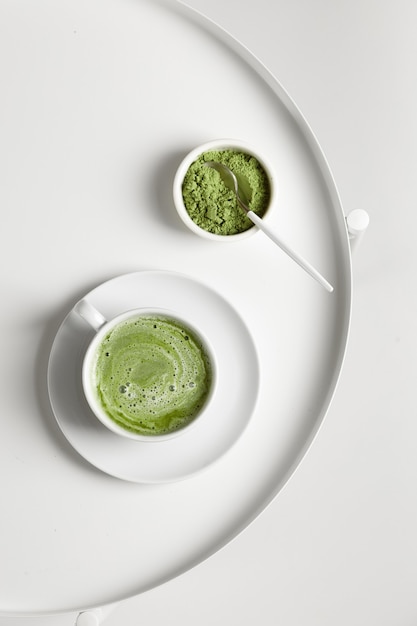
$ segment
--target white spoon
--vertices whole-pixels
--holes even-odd
[[[300,266],[312,277],[330,292],[333,292],[333,287],[314,267],[301,256],[289,247],[257,214],[250,210],[248,206],[243,201],[241,197],[239,185],[236,175],[225,165],[221,163],[213,161],[208,161],[203,164],[214,169],[220,174],[225,185],[235,193],[238,204],[246,213],[248,218],[261,230],[277,245]]]

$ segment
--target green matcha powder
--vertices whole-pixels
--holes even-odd
[[[248,182],[252,192],[248,207],[260,216],[264,215],[270,199],[270,191],[268,179],[264,170],[256,158],[246,153],[233,150],[209,151],[202,154],[189,168],[185,176],[182,190],[185,207],[192,220],[201,228],[216,235],[232,235],[248,230],[253,225],[244,212],[238,205],[234,193],[226,187],[217,171],[203,165],[208,161],[215,161],[225,164],[236,174],[245,177]]]

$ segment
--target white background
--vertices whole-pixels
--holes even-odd
[[[193,0],[188,3],[216,21],[248,47],[272,71],[298,105],[318,138],[333,172],[346,214],[355,207],[367,210],[371,218],[370,227],[354,258],[354,295],[351,334],[340,384],[326,419],[310,451],[288,484],[266,511],[232,543],[198,567],[163,586],[117,606],[104,622],[110,626],[179,624],[206,626],[210,624],[284,626],[411,626],[417,623],[417,413],[415,397],[417,340],[416,249],[417,145],[416,0],[259,0],[252,2],[237,0]],[[73,624],[73,616],[0,620],[1,626],[20,624]]]

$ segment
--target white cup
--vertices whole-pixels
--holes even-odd
[[[92,411],[102,424],[118,435],[139,441],[154,442],[165,441],[185,432],[195,425],[206,413],[215,390],[217,374],[216,359],[210,343],[194,325],[177,314],[163,308],[140,308],[127,311],[120,314],[108,321],[88,300],[83,299],[74,307],[74,311],[78,314],[96,331],[86,350],[82,366],[82,383],[85,396]],[[115,421],[101,403],[97,389],[95,370],[99,349],[102,343],[117,326],[130,319],[151,316],[157,323],[157,319],[176,323],[184,333],[183,337],[187,340],[183,345],[183,349],[187,351],[191,350],[190,345],[203,356],[210,376],[209,389],[200,407],[189,421],[184,415],[184,424],[168,432],[144,433],[137,432]],[[176,389],[174,384],[169,386],[173,393],[173,402],[185,397],[187,393],[192,394],[192,382],[189,391],[183,383],[181,391],[179,381]],[[149,360],[139,366],[150,368],[152,364],[148,353]],[[138,386],[132,381],[132,391],[134,395],[138,389]],[[157,358],[161,359],[166,352],[159,350]],[[159,398],[155,397],[155,407],[157,411]],[[138,396],[134,401],[141,402]],[[162,393],[168,394],[166,388]],[[120,389],[125,386],[121,384]],[[127,391],[125,387],[123,394]],[[157,417],[155,423],[157,427]]]

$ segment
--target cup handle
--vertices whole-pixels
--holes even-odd
[[[85,299],[78,301],[73,310],[78,314],[97,332],[107,321],[101,313],[92,305]]]

